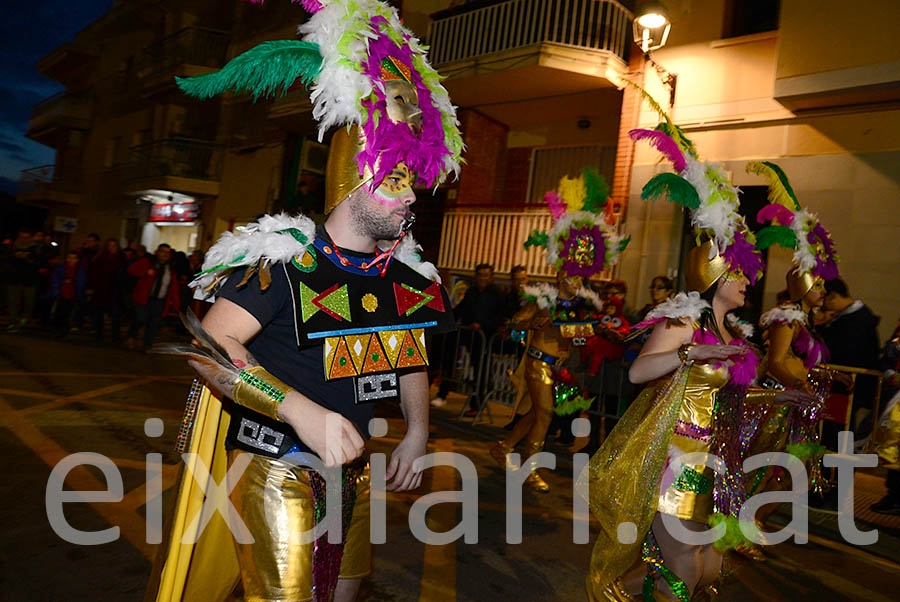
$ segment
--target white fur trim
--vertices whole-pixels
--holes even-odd
[[[776,307],[764,313],[760,318],[760,325],[765,328],[773,324],[791,324],[795,322],[799,322],[805,325],[808,318],[807,313],[803,312],[799,305],[793,304]]]
[[[731,327],[742,335],[743,338],[748,339],[754,335],[755,329],[751,323],[741,319],[735,315],[730,313],[726,315],[726,319]]]
[[[440,284],[441,280],[437,268],[430,262],[423,262],[420,255],[422,249],[421,245],[413,238],[413,236],[408,232],[394,250],[393,257],[405,264],[423,276],[431,280]],[[389,244],[381,247],[383,251],[389,249]]]
[[[698,321],[702,315],[703,310],[710,307],[709,303],[701,298],[699,292],[692,291],[687,293],[681,292],[661,303],[648,312],[643,321],[653,320],[658,318],[677,319],[686,318],[693,322]]]
[[[548,283],[539,283],[534,285],[525,285],[523,289],[523,294],[537,298],[536,303],[540,309],[545,309],[554,308],[558,301],[558,289],[554,286]],[[597,311],[602,311],[604,305],[598,294],[591,289],[582,286],[576,293],[576,297],[581,297],[596,308]]]
[[[602,215],[584,211],[567,211],[560,219],[556,221],[548,233],[548,237],[546,245],[548,264],[555,266],[559,259],[559,251],[564,234],[572,228],[575,221],[588,221],[601,228],[605,239],[606,249],[604,260],[604,267],[612,267],[617,263],[620,257],[622,236],[603,221]]]
[[[277,215],[265,215],[255,222],[231,232],[225,232],[207,253],[202,268],[206,270],[218,267],[221,268],[198,277],[189,285],[202,291],[213,282],[222,270],[235,267],[253,265],[263,258],[267,264],[290,261],[293,257],[302,254],[315,237],[315,223],[308,217],[300,215],[294,217],[282,213]],[[287,233],[278,232],[292,227],[298,230],[307,238],[309,244],[303,244]],[[210,291],[206,296],[212,296],[215,291]]]
[[[807,239],[807,235],[815,226],[818,221],[816,215],[810,213],[805,209],[801,209],[794,212],[794,219],[790,226],[797,239],[797,248],[794,253],[793,258],[793,262],[798,268],[801,274],[809,272],[815,268],[817,263],[814,247],[810,245]]]

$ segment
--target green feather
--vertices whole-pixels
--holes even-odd
[[[747,166],[747,171],[765,177],[769,183],[769,199],[774,203],[779,203],[790,209],[791,200],[793,204],[793,211],[797,211],[802,208],[790,184],[787,176],[779,166],[770,162],[750,162]]]
[[[629,244],[632,237],[629,235],[624,239],[620,241],[619,246],[619,250],[620,252],[624,251],[628,244]]]
[[[277,93],[283,94],[299,79],[306,85],[313,81],[321,69],[322,57],[317,44],[295,40],[277,40],[264,42],[232,59],[219,71],[194,77],[184,78],[176,77],[177,85],[187,94],[204,100],[231,90],[237,93],[252,93],[255,99]]]
[[[549,235],[547,232],[541,231],[537,229],[531,232],[531,233],[525,242],[524,245],[526,249],[531,246],[541,247],[545,246]]]
[[[603,177],[595,167],[585,167],[580,171],[584,178],[586,194],[582,210],[597,213],[605,206],[609,193],[609,188]]]
[[[649,180],[642,189],[641,198],[646,200],[666,196],[674,203],[693,209],[697,209],[701,203],[697,192],[693,185],[681,176],[669,172],[658,174]]]
[[[756,245],[758,249],[762,250],[776,244],[786,248],[796,249],[797,245],[796,235],[790,227],[786,226],[777,225],[764,227],[756,234]]]
[[[724,523],[725,529],[724,534],[717,540],[713,544],[714,548],[720,552],[724,552],[730,550],[752,543],[744,534],[741,528],[742,523],[752,532],[757,533],[758,529],[752,521],[741,521],[736,517],[716,512],[710,515],[707,520],[707,524],[711,527],[716,528],[720,523]]]

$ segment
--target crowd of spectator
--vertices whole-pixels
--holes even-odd
[[[51,234],[21,229],[14,239],[0,242],[0,313],[8,316],[7,333],[18,333],[28,329],[41,330],[57,338],[63,338],[77,332],[90,334],[97,343],[108,341],[115,345],[124,344],[128,349],[147,350],[152,346],[161,325],[169,318],[176,318],[192,301],[188,284],[201,269],[203,254],[198,250],[188,255],[163,243],[152,254],[140,243],[132,242],[122,249],[118,240],[111,238],[103,242],[97,234],[89,234],[78,248],[63,252]],[[126,323],[128,328],[123,342],[122,333]]]

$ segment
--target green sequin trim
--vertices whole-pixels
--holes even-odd
[[[642,590],[642,596],[645,602],[653,602],[656,578],[662,577],[676,595],[680,602],[690,602],[691,596],[687,585],[670,570],[665,567],[661,551],[651,530],[647,534],[642,546],[642,560],[646,564],[648,573],[644,578]]]
[[[285,397],[285,393],[263,380],[244,370],[239,373],[240,380],[261,391],[279,403],[282,403]]]
[[[711,491],[713,483],[712,479],[708,478],[697,471],[689,467],[684,467],[682,472],[675,484],[675,488],[681,491],[687,491],[702,495],[707,494]]]

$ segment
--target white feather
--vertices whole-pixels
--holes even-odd
[[[796,304],[790,304],[776,307],[764,313],[760,318],[760,325],[765,328],[773,324],[790,324],[797,322],[805,325],[809,316]]]
[[[310,218],[300,215],[293,217],[283,213],[278,215],[266,215],[259,220],[233,232],[225,232],[207,253],[202,267],[203,271],[216,269],[196,278],[190,285],[202,292],[225,270],[236,267],[253,265],[263,258],[266,264],[290,261],[291,258],[302,254],[315,237],[315,224]],[[307,238],[307,244],[302,243],[286,232],[278,232],[291,228],[297,229]],[[209,296],[213,295],[215,291],[210,291]]]
[[[726,315],[726,319],[731,327],[742,335],[743,338],[748,339],[754,335],[755,329],[751,323],[741,319],[735,315],[730,313]]]
[[[393,257],[405,264],[427,278],[440,284],[441,280],[437,268],[430,262],[422,261],[420,254],[422,250],[421,246],[414,238],[411,234],[407,233],[394,250]],[[381,248],[383,251],[389,249],[390,245],[384,244]]]
[[[655,320],[660,318],[673,319],[687,318],[692,322],[698,321],[702,315],[703,310],[711,307],[709,303],[701,298],[699,292],[695,291],[687,292],[680,292],[673,297],[661,303],[649,311],[643,321]]]
[[[558,295],[558,291],[556,287],[546,283],[540,283],[532,285],[524,285],[522,294],[536,298],[535,303],[542,309],[548,309],[556,306]]]

